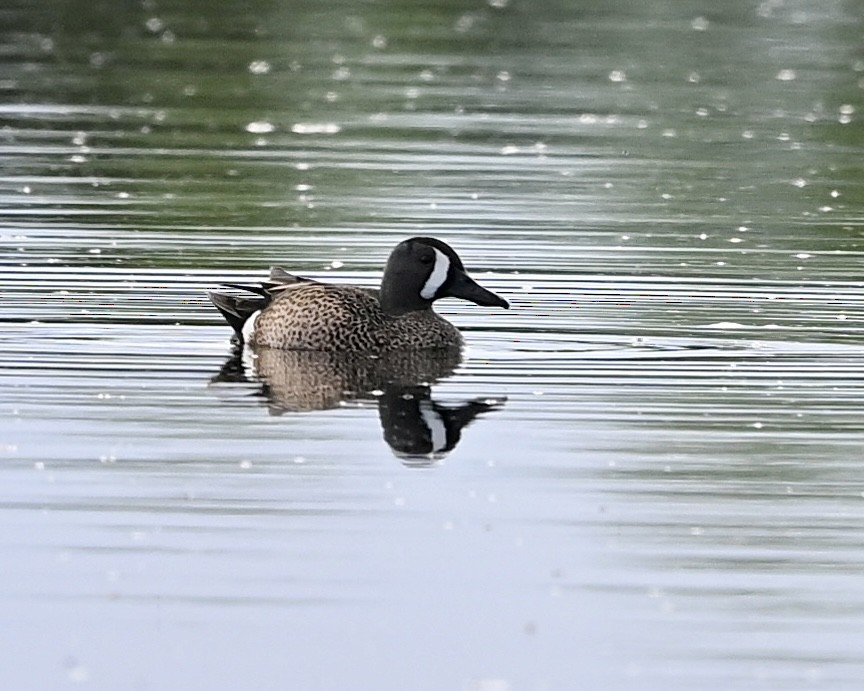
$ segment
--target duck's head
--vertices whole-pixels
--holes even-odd
[[[482,306],[510,307],[507,301],[476,283],[466,272],[461,259],[449,245],[435,238],[415,237],[402,242],[394,248],[386,264],[381,289],[381,308],[388,314],[397,315],[412,311],[429,309],[435,300],[445,297],[461,298]]]

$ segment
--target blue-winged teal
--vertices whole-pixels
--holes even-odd
[[[392,251],[385,268],[380,290],[322,283],[292,275],[279,268],[271,269],[270,280],[257,285],[224,284],[254,293],[254,297],[238,297],[218,292],[208,292],[210,299],[234,330],[238,341],[252,345],[294,350],[347,351],[373,353],[405,348],[447,348],[462,345],[462,338],[457,328],[434,312],[432,306],[435,300],[444,297],[457,297],[485,306],[510,307],[507,301],[477,284],[466,272],[458,255],[445,243],[433,238],[416,237],[402,242]]]

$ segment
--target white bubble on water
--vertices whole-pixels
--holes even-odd
[[[249,123],[245,126],[245,130],[250,133],[257,134],[261,134],[272,133],[276,128],[274,124],[268,121],[262,121],[254,121]]]
[[[265,60],[254,60],[248,64],[248,70],[251,74],[260,75],[268,74],[272,69],[271,64]]]

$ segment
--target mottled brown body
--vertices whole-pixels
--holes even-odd
[[[256,318],[249,344],[291,350],[384,352],[400,349],[429,349],[459,346],[463,341],[458,329],[430,309],[412,311],[398,316],[389,316],[382,311],[378,292],[357,287],[310,282],[295,283],[281,290],[269,305]]]

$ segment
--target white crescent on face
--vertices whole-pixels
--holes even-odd
[[[420,295],[423,299],[432,300],[447,278],[450,266],[450,260],[444,253],[437,249],[434,250],[436,256],[434,268],[422,289]]]

